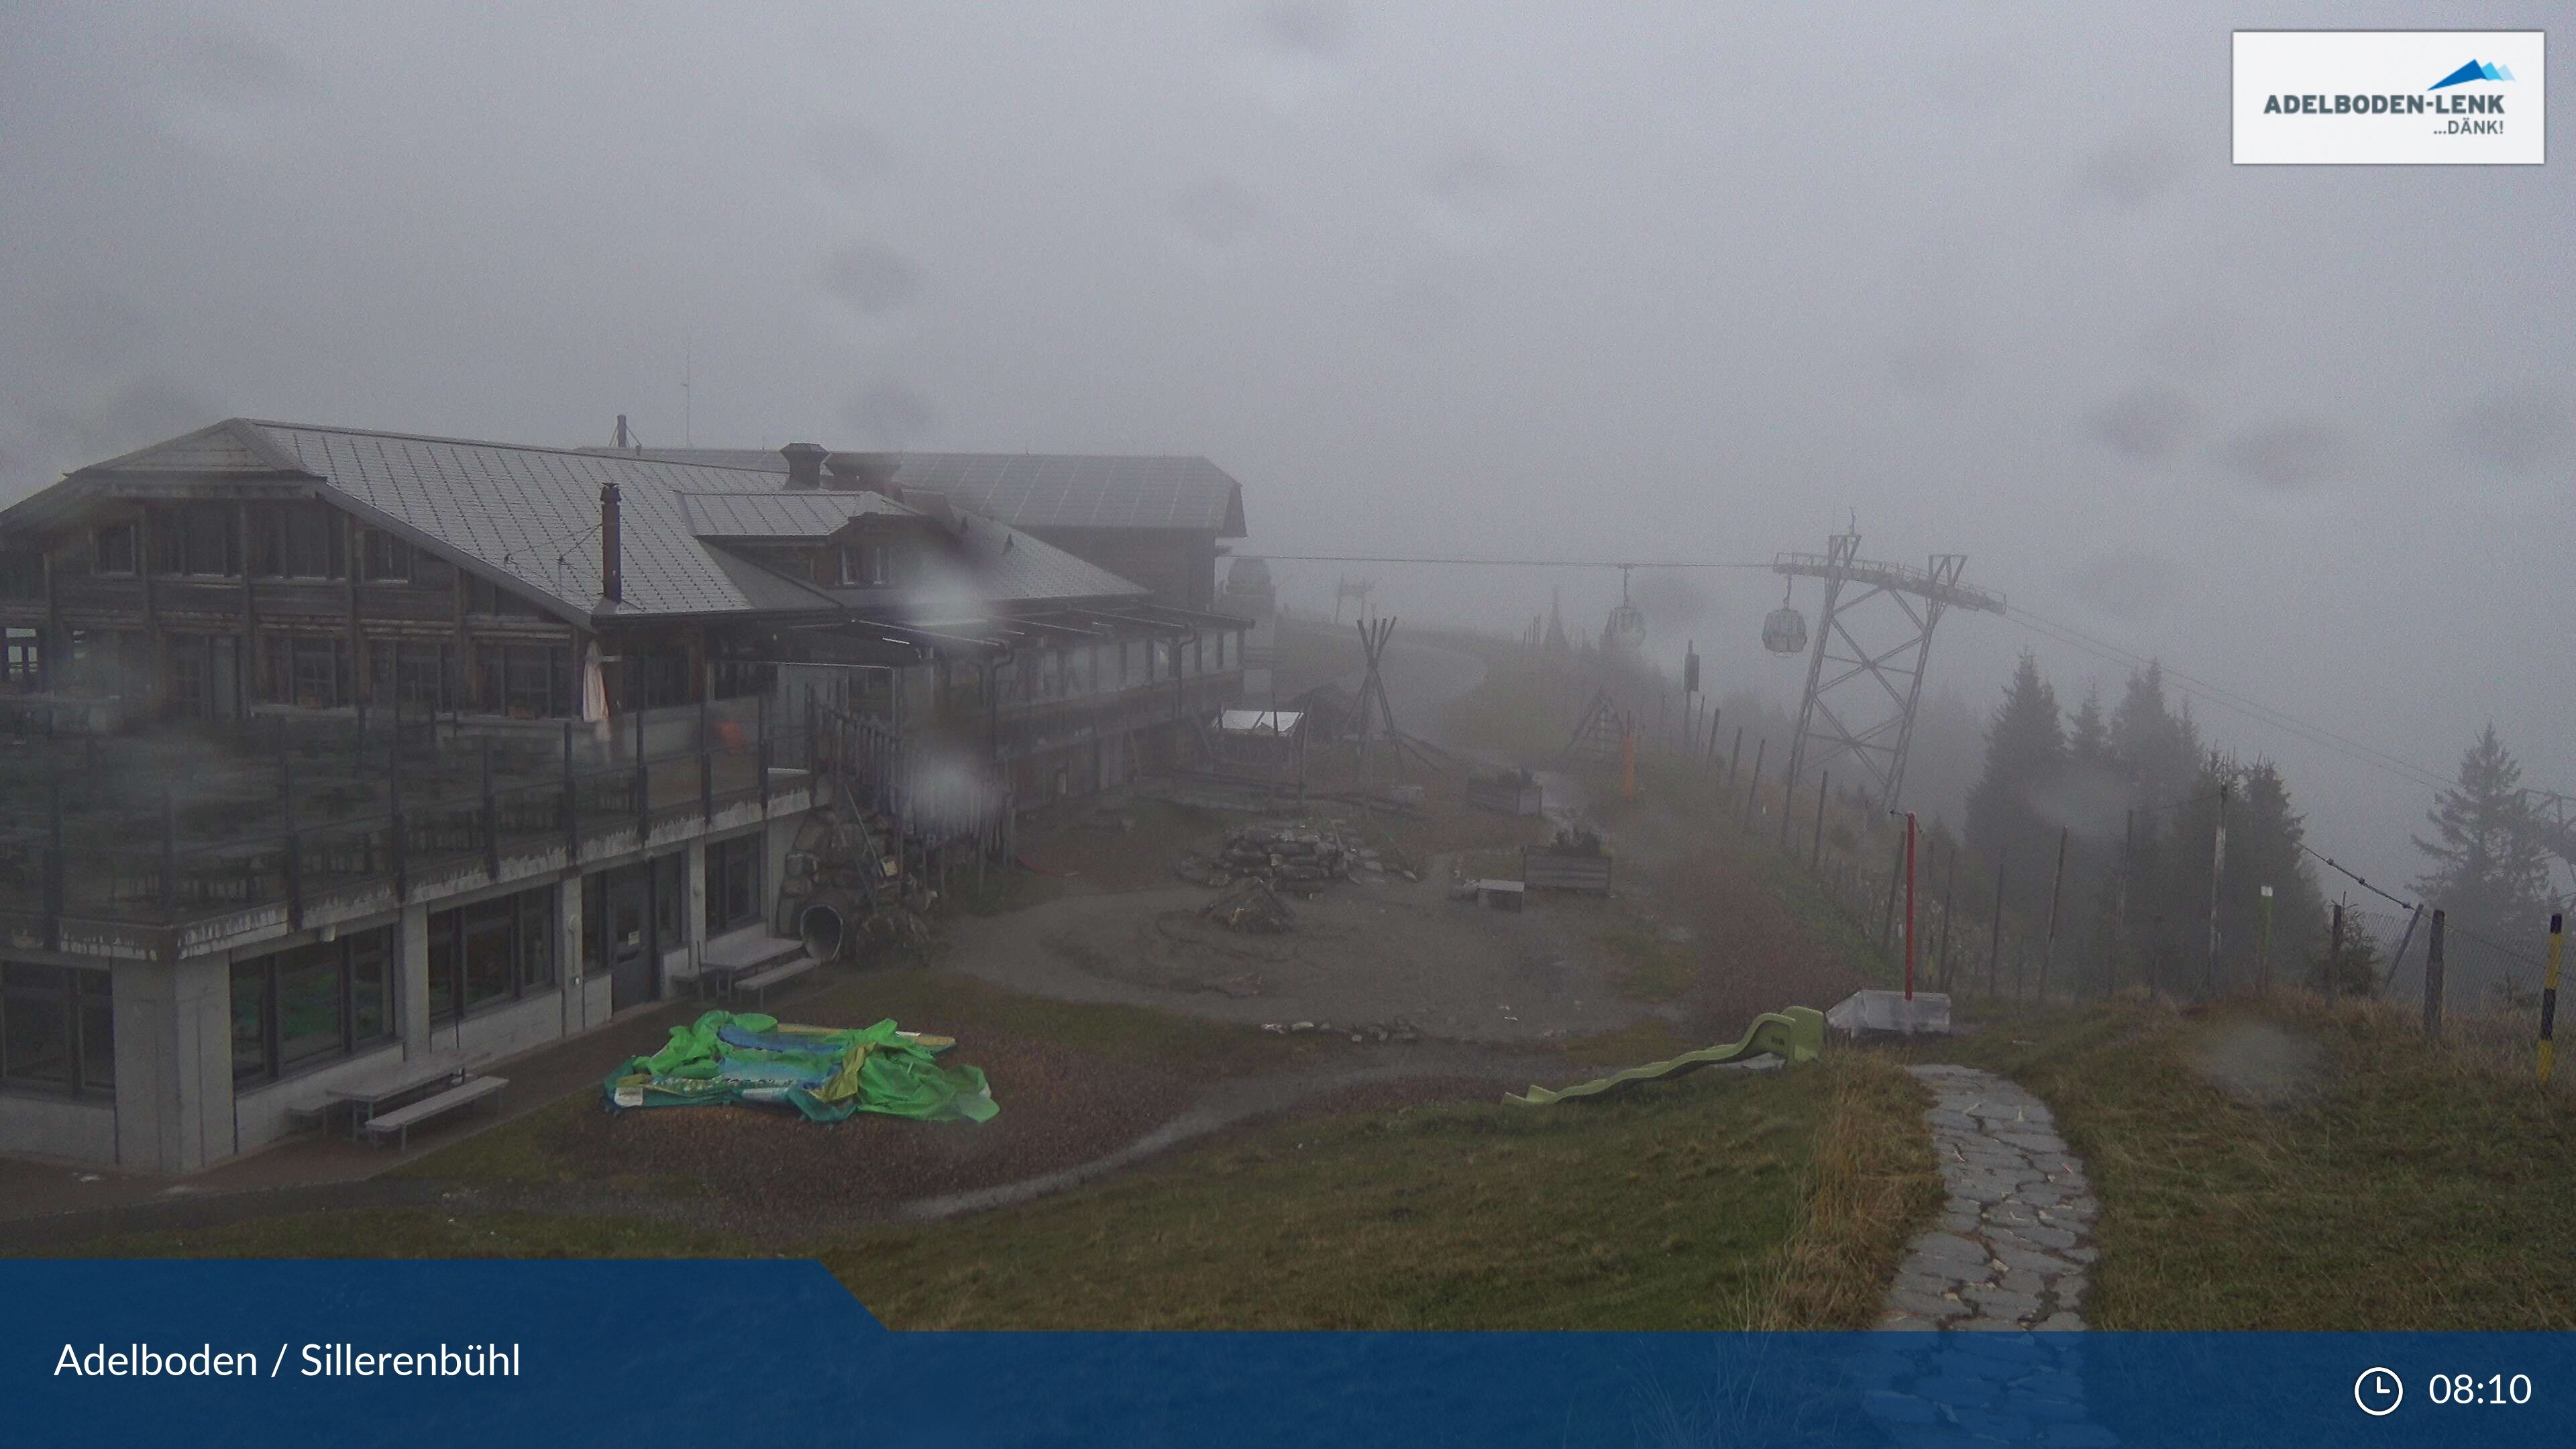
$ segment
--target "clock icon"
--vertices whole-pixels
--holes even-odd
[[[2386,1367],[2373,1367],[2363,1372],[2354,1384],[2354,1400],[2364,1413],[2377,1417],[2392,1413],[2403,1401],[2403,1386],[2397,1374]]]

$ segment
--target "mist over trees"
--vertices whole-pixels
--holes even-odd
[[[2026,915],[2044,914],[2055,897],[2062,939],[2086,943],[2072,958],[2077,970],[2109,971],[2116,981],[2188,988],[2207,971],[2213,852],[2221,810],[2226,812],[2228,855],[2216,898],[2221,966],[2230,973],[2253,971],[2268,942],[2298,950],[2323,927],[2324,903],[2304,847],[2304,822],[2279,771],[2268,760],[2248,763],[2205,747],[2187,705],[2178,710],[2168,704],[2160,668],[2153,664],[2127,679],[2117,708],[2105,712],[2098,687],[2089,689],[2070,717],[2032,655],[2024,654],[1988,724],[1984,769],[1969,797],[1965,845],[1981,862],[2005,861],[2006,901]],[[2061,843],[2066,857],[2062,883],[2056,870]],[[2273,889],[2267,925],[2262,888]]]
[[[2456,785],[2441,792],[2427,818],[2434,835],[2415,837],[2415,846],[2427,856],[2431,866],[2416,884],[2429,904],[2440,906],[2462,925],[2508,939],[2532,933],[2551,909],[2549,856],[2543,844],[2543,824],[2535,806],[2522,791],[2522,769],[2490,723],[2461,759]]]

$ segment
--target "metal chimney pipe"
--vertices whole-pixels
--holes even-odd
[[[603,482],[600,493],[601,595],[610,602],[622,602],[621,492],[617,482]]]

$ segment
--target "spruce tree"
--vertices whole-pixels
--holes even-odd
[[[2008,872],[2008,887],[2019,902],[2045,901],[2063,806],[2060,797],[2066,778],[2067,758],[2056,697],[2029,652],[2024,653],[1988,728],[1985,766],[1968,800],[1966,834],[1971,849],[1989,861],[2006,849],[2018,864]]]
[[[2548,860],[2537,810],[2521,793],[2521,769],[2490,723],[2460,762],[2457,784],[2441,793],[2428,817],[2435,838],[2415,837],[2416,846],[2430,858],[2432,867],[2417,883],[2429,906],[2442,908],[2463,925],[2509,939],[2535,937],[2545,921],[2549,898]]]

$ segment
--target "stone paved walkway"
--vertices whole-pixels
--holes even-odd
[[[1895,1329],[2068,1330],[2084,1328],[2079,1312],[2096,1252],[2089,1239],[2099,1208],[2080,1164],[2070,1155],[2047,1107],[2023,1089],[1990,1073],[1962,1066],[1928,1065],[1909,1069],[1937,1096],[1927,1115],[1950,1196],[1941,1222],[1912,1243],[1891,1288],[1880,1327]]]
[[[1911,1068],[1937,1097],[1927,1115],[1950,1194],[1943,1219],[1912,1244],[1889,1294],[1881,1328],[1918,1330],[1916,1335],[1873,1336],[1847,1369],[1862,1391],[1862,1410],[1892,1444],[1921,1449],[2038,1445],[2053,1449],[2114,1449],[2117,1437],[2091,1421],[2085,1393],[2087,1335],[2051,1331],[2083,1328],[2079,1312],[2095,1252],[2088,1239],[2098,1208],[2080,1165],[2069,1154],[2044,1103],[1991,1073],[1955,1065]],[[1985,1332],[1924,1334],[1937,1328]]]

